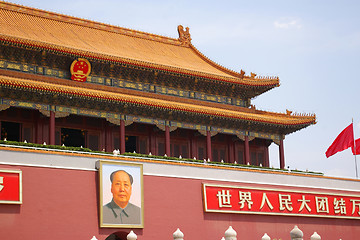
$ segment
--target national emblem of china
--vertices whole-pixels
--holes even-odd
[[[70,68],[71,74],[71,79],[75,81],[85,82],[87,79],[87,78],[91,71],[91,67],[90,63],[87,59],[79,58],[78,59],[73,61]]]

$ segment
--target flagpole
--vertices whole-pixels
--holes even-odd
[[[356,154],[357,156],[357,151],[355,137],[354,130],[354,126],[353,129],[354,139],[353,137],[354,145],[354,151],[355,163],[356,177],[357,178],[358,178],[358,174],[357,163]],[[352,119],[352,124],[353,122],[353,117]]]

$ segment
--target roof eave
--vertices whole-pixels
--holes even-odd
[[[8,81],[3,81],[2,85],[14,89],[18,91],[24,91],[37,92],[39,91],[47,93],[51,93],[51,97],[54,93],[62,95],[67,97],[71,96],[75,96],[93,101],[107,101],[115,103],[117,102],[120,103],[133,104],[141,106],[159,109],[163,109],[166,111],[171,111],[184,112],[197,115],[197,114],[214,118],[222,118],[227,119],[230,121],[243,121],[255,124],[261,124],[274,126],[275,128],[287,129],[291,131],[284,131],[284,134],[287,134],[305,127],[312,124],[316,124],[316,117],[314,116],[301,117],[297,116],[291,117],[294,118],[290,121],[286,121],[265,119],[260,116],[256,119],[252,116],[247,116],[241,117],[229,114],[220,111],[211,112],[207,112],[198,108],[189,108],[178,106],[171,106],[167,104],[157,104],[153,102],[143,101],[137,101],[134,97],[133,100],[129,99],[117,99],[110,96],[103,96],[99,94],[94,95],[90,93],[82,93],[79,91],[64,91],[60,89],[56,89],[48,87],[45,88],[35,84],[27,85],[20,82]],[[289,116],[285,115],[283,116],[289,118]]]

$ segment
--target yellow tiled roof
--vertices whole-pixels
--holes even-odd
[[[0,86],[6,86],[18,89],[31,89],[39,91],[43,91],[53,93],[59,93],[69,95],[74,95],[86,97],[102,99],[107,101],[124,102],[132,103],[141,105],[178,111],[182,111],[215,116],[223,117],[231,119],[236,119],[274,124],[291,126],[298,125],[307,125],[314,124],[316,120],[315,115],[305,116],[300,116],[289,114],[272,113],[263,111],[256,111],[252,112],[238,111],[230,109],[226,109],[215,106],[215,107],[201,105],[184,102],[150,98],[151,97],[138,96],[127,94],[107,91],[95,89],[83,88],[76,86],[66,85],[13,77],[7,76],[0,76]]]
[[[43,48],[87,57],[103,59],[110,61],[121,62],[174,72],[209,78],[222,81],[254,86],[279,86],[279,78],[260,78],[253,76],[244,76],[239,73],[232,71],[217,64],[210,60],[202,54],[191,44],[184,44],[178,39],[170,38],[90,21],[31,8],[4,2],[0,2],[0,40],[10,42]]]

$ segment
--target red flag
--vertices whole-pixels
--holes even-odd
[[[354,155],[360,155],[360,137],[359,139],[355,140],[355,146],[352,147],[353,156]],[[356,152],[355,150],[356,148]]]
[[[326,152],[326,156],[327,158],[333,155],[338,152],[342,151],[350,147],[353,147],[354,145],[354,138],[353,129],[353,125],[352,123],[342,131],[337,137],[331,145],[327,150]]]

